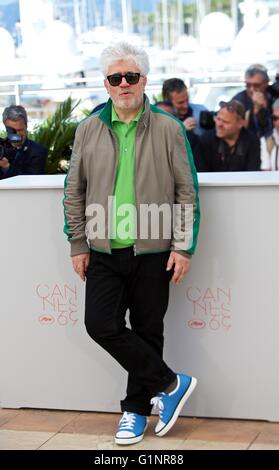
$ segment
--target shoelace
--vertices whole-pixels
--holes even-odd
[[[134,413],[124,412],[124,414],[121,420],[120,421],[119,426],[124,429],[129,429],[133,428],[136,418]]]
[[[159,415],[161,419],[163,412],[164,408],[164,404],[161,396],[157,396],[153,398],[152,398],[150,403],[156,408],[159,410]]]

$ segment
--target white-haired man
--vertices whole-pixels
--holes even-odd
[[[132,444],[142,440],[147,423],[153,404],[159,405],[160,417],[154,432],[159,436],[166,434],[176,420],[182,407],[196,386],[196,379],[183,374],[174,373],[163,360],[163,321],[168,305],[170,278],[175,283],[179,283],[190,269],[190,259],[195,249],[199,225],[199,210],[197,180],[191,151],[183,124],[168,114],[151,105],[144,92],[149,68],[148,56],[145,51],[123,42],[104,49],[101,58],[104,83],[110,98],[104,109],[95,113],[81,123],[77,130],[71,163],[65,184],[64,208],[65,212],[65,231],[71,244],[71,254],[74,269],[86,283],[85,323],[88,334],[128,371],[127,396],[121,403],[122,416],[115,438],[117,444]],[[149,223],[148,214],[142,217],[143,210],[147,205],[167,209],[179,206],[183,209],[173,214],[166,210],[163,225],[158,218]],[[125,316],[128,308],[131,328],[126,327]],[[191,207],[191,217],[187,216],[184,207]]]

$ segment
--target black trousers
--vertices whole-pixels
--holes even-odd
[[[133,412],[148,416],[151,412],[150,399],[165,389],[176,379],[176,375],[166,364],[163,360],[163,320],[167,309],[169,297],[169,282],[172,273],[166,271],[169,252],[134,256],[133,247],[113,250],[111,255],[92,251],[90,257],[90,262],[87,273],[85,311],[85,325],[89,336],[117,360],[128,373],[127,397],[121,401],[121,410]],[[131,328],[127,328],[125,319],[127,308],[130,312],[130,322]]]

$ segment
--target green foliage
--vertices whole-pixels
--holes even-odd
[[[161,92],[157,95],[153,94],[151,98],[151,102],[154,104],[158,102],[163,101],[163,96]]]
[[[53,174],[61,171],[59,164],[61,160],[70,160],[75,133],[78,123],[73,117],[72,114],[74,110],[79,104],[79,102],[74,103],[71,97],[62,102],[58,107],[54,114],[48,118],[41,124],[36,127],[30,138],[42,145],[48,149],[48,155],[46,167],[46,173]]]
[[[211,11],[217,11],[225,13],[230,16],[231,14],[231,0],[212,0],[211,3]]]

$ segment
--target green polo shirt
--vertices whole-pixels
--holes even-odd
[[[136,127],[145,107],[143,107],[135,118],[128,124],[121,122],[113,106],[111,116],[112,128],[118,138],[119,144],[119,150],[118,163],[115,183],[112,222],[112,231],[111,248],[123,248],[134,245],[136,236],[135,229],[135,220],[136,214],[126,206],[121,206],[124,204],[131,204],[135,210],[134,172],[134,161],[135,147]],[[122,213],[119,213],[120,209]]]

